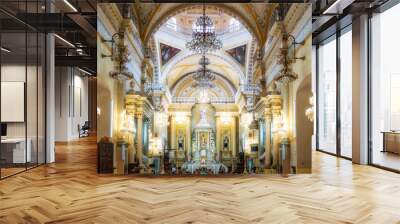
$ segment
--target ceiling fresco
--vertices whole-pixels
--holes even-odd
[[[160,43],[160,49],[161,65],[164,65],[169,62],[171,58],[172,58],[180,52],[181,50],[177,48],[170,46],[166,44]]]
[[[245,66],[246,58],[246,51],[247,47],[246,45],[242,45],[228,50],[226,52],[240,64],[243,66]]]

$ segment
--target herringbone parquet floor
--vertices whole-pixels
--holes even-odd
[[[83,141],[57,146],[57,163],[37,168],[22,174],[0,181],[0,223],[174,223],[352,223],[400,223],[400,175],[367,166],[352,165],[349,161],[316,152],[313,155],[313,175],[296,175],[285,178],[273,175],[238,176],[232,177],[159,177],[155,178],[100,175],[96,175],[96,146],[93,137]]]

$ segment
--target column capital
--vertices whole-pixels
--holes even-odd
[[[127,94],[125,97],[125,106],[126,114],[129,115],[134,115],[135,113],[135,100],[134,95],[130,94]]]
[[[142,119],[144,114],[143,111],[144,110],[136,110],[135,113],[135,117],[139,119]]]
[[[271,95],[267,95],[267,102],[270,106],[270,110],[272,114],[273,118],[280,116],[281,112],[281,107],[282,109],[281,103],[282,105],[282,100],[281,95],[277,94],[269,94]]]
[[[272,112],[270,107],[269,106],[269,105],[265,107],[264,110],[264,116],[265,120],[269,121],[270,119],[271,121],[272,116]]]
[[[275,117],[280,116],[281,114],[281,106],[279,105],[280,106],[276,105],[278,106],[273,106],[271,109],[272,116]]]

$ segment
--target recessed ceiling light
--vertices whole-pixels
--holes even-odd
[[[67,0],[63,0],[65,4],[67,4],[74,12],[78,12],[78,10]]]
[[[344,9],[353,3],[356,0],[337,0],[327,8],[322,14],[342,14]]]
[[[63,42],[73,48],[75,48],[75,45],[68,41],[62,37],[56,34],[53,35]]]
[[[78,70],[85,74],[89,75],[89,76],[93,75],[93,74],[83,69],[78,67]]]
[[[1,51],[3,51],[7,53],[10,53],[11,51],[11,50],[4,47],[1,47],[1,49],[0,47]]]

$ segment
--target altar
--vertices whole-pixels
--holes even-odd
[[[192,134],[192,147],[191,151],[189,155],[188,161],[183,164],[182,169],[184,171],[191,174],[198,173],[205,175],[209,172],[216,174],[222,172],[227,173],[228,169],[225,165],[216,160],[216,149],[215,138],[216,140],[215,128],[207,119],[206,110],[203,108],[200,112],[200,117],[198,122],[194,126]]]

